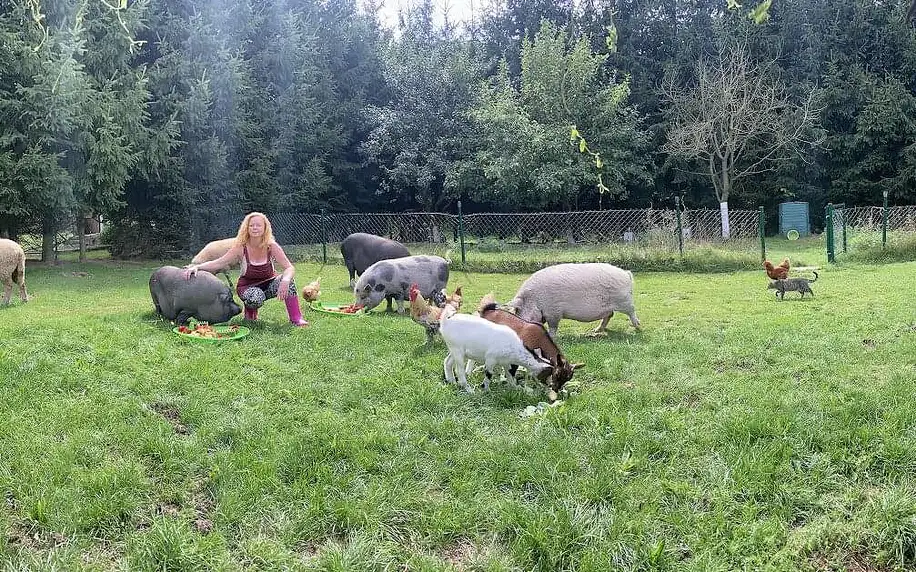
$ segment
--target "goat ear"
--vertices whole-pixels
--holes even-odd
[[[572,369],[573,371],[584,368],[586,364],[582,363],[575,363],[573,364],[572,365]]]

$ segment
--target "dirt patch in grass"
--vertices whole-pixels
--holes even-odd
[[[206,485],[206,479],[200,478],[195,481],[195,486],[192,494],[191,503],[194,509],[195,515],[195,519],[193,523],[194,528],[199,532],[206,534],[212,531],[214,527],[214,523],[211,519],[212,513],[215,507],[215,500]]]
[[[180,506],[174,503],[168,501],[159,504],[156,508],[156,514],[171,517],[177,517],[180,513]]]
[[[331,535],[322,542],[307,542],[299,551],[301,561],[306,564],[311,564],[321,557],[322,552],[335,547],[342,550],[348,541],[344,535]]]
[[[819,572],[888,572],[890,568],[880,566],[873,562],[869,557],[856,553],[830,558],[824,555],[814,555],[811,559],[811,563],[815,570]]]
[[[441,548],[438,552],[438,557],[442,560],[459,571],[467,570],[469,566],[479,559],[485,551],[476,545],[469,539],[460,539],[455,542]]]
[[[34,550],[47,550],[52,549],[64,544],[68,541],[67,537],[62,533],[54,531],[46,531],[36,527],[31,527],[22,522],[16,522],[9,527],[6,533],[6,542],[10,545],[16,547]]]
[[[181,435],[190,435],[190,428],[181,421],[180,412],[176,406],[159,402],[157,402],[150,405],[151,410],[157,413],[166,419],[172,426],[175,433]]]

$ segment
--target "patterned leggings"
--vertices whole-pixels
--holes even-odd
[[[280,283],[282,277],[278,276],[269,282],[258,286],[250,286],[240,293],[240,297],[246,308],[254,310],[260,308],[266,300],[277,296]],[[292,279],[289,284],[288,295],[295,297],[297,293],[294,281]]]

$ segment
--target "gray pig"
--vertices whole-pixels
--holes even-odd
[[[603,332],[615,311],[619,311],[629,316],[632,325],[639,329],[640,323],[636,315],[633,299],[633,273],[606,263],[567,263],[553,265],[535,272],[523,283],[512,301],[508,303],[522,319],[548,324],[550,336],[555,336],[560,319],[567,318],[582,322],[603,320],[594,333]]]
[[[361,275],[354,288],[356,303],[363,305],[367,312],[379,305],[384,298],[388,302],[386,310],[391,310],[391,299],[397,300],[399,314],[404,312],[403,302],[407,298],[411,284],[417,284],[420,294],[427,300],[433,299],[447,284],[449,276],[449,264],[445,259],[438,256],[419,255],[379,261],[372,265]]]
[[[211,273],[199,270],[191,279],[185,279],[183,275],[184,270],[173,266],[163,266],[156,270],[150,277],[149,285],[153,303],[157,313],[169,320],[174,320],[181,324],[186,324],[190,317],[213,324],[229,321],[232,317],[241,313],[241,307],[235,302],[228,286]]]
[[[381,260],[411,256],[408,250],[402,243],[379,236],[365,233],[354,233],[347,236],[341,244],[341,252],[350,276],[350,287],[355,286],[356,275],[362,275],[368,267]]]

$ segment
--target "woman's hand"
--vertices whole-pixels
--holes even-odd
[[[289,294],[289,281],[285,279],[281,279],[278,289],[277,298],[282,301],[286,299]]]
[[[198,266],[194,265],[190,265],[185,268],[183,275],[185,279],[188,280],[193,276],[197,274],[198,270]]]

